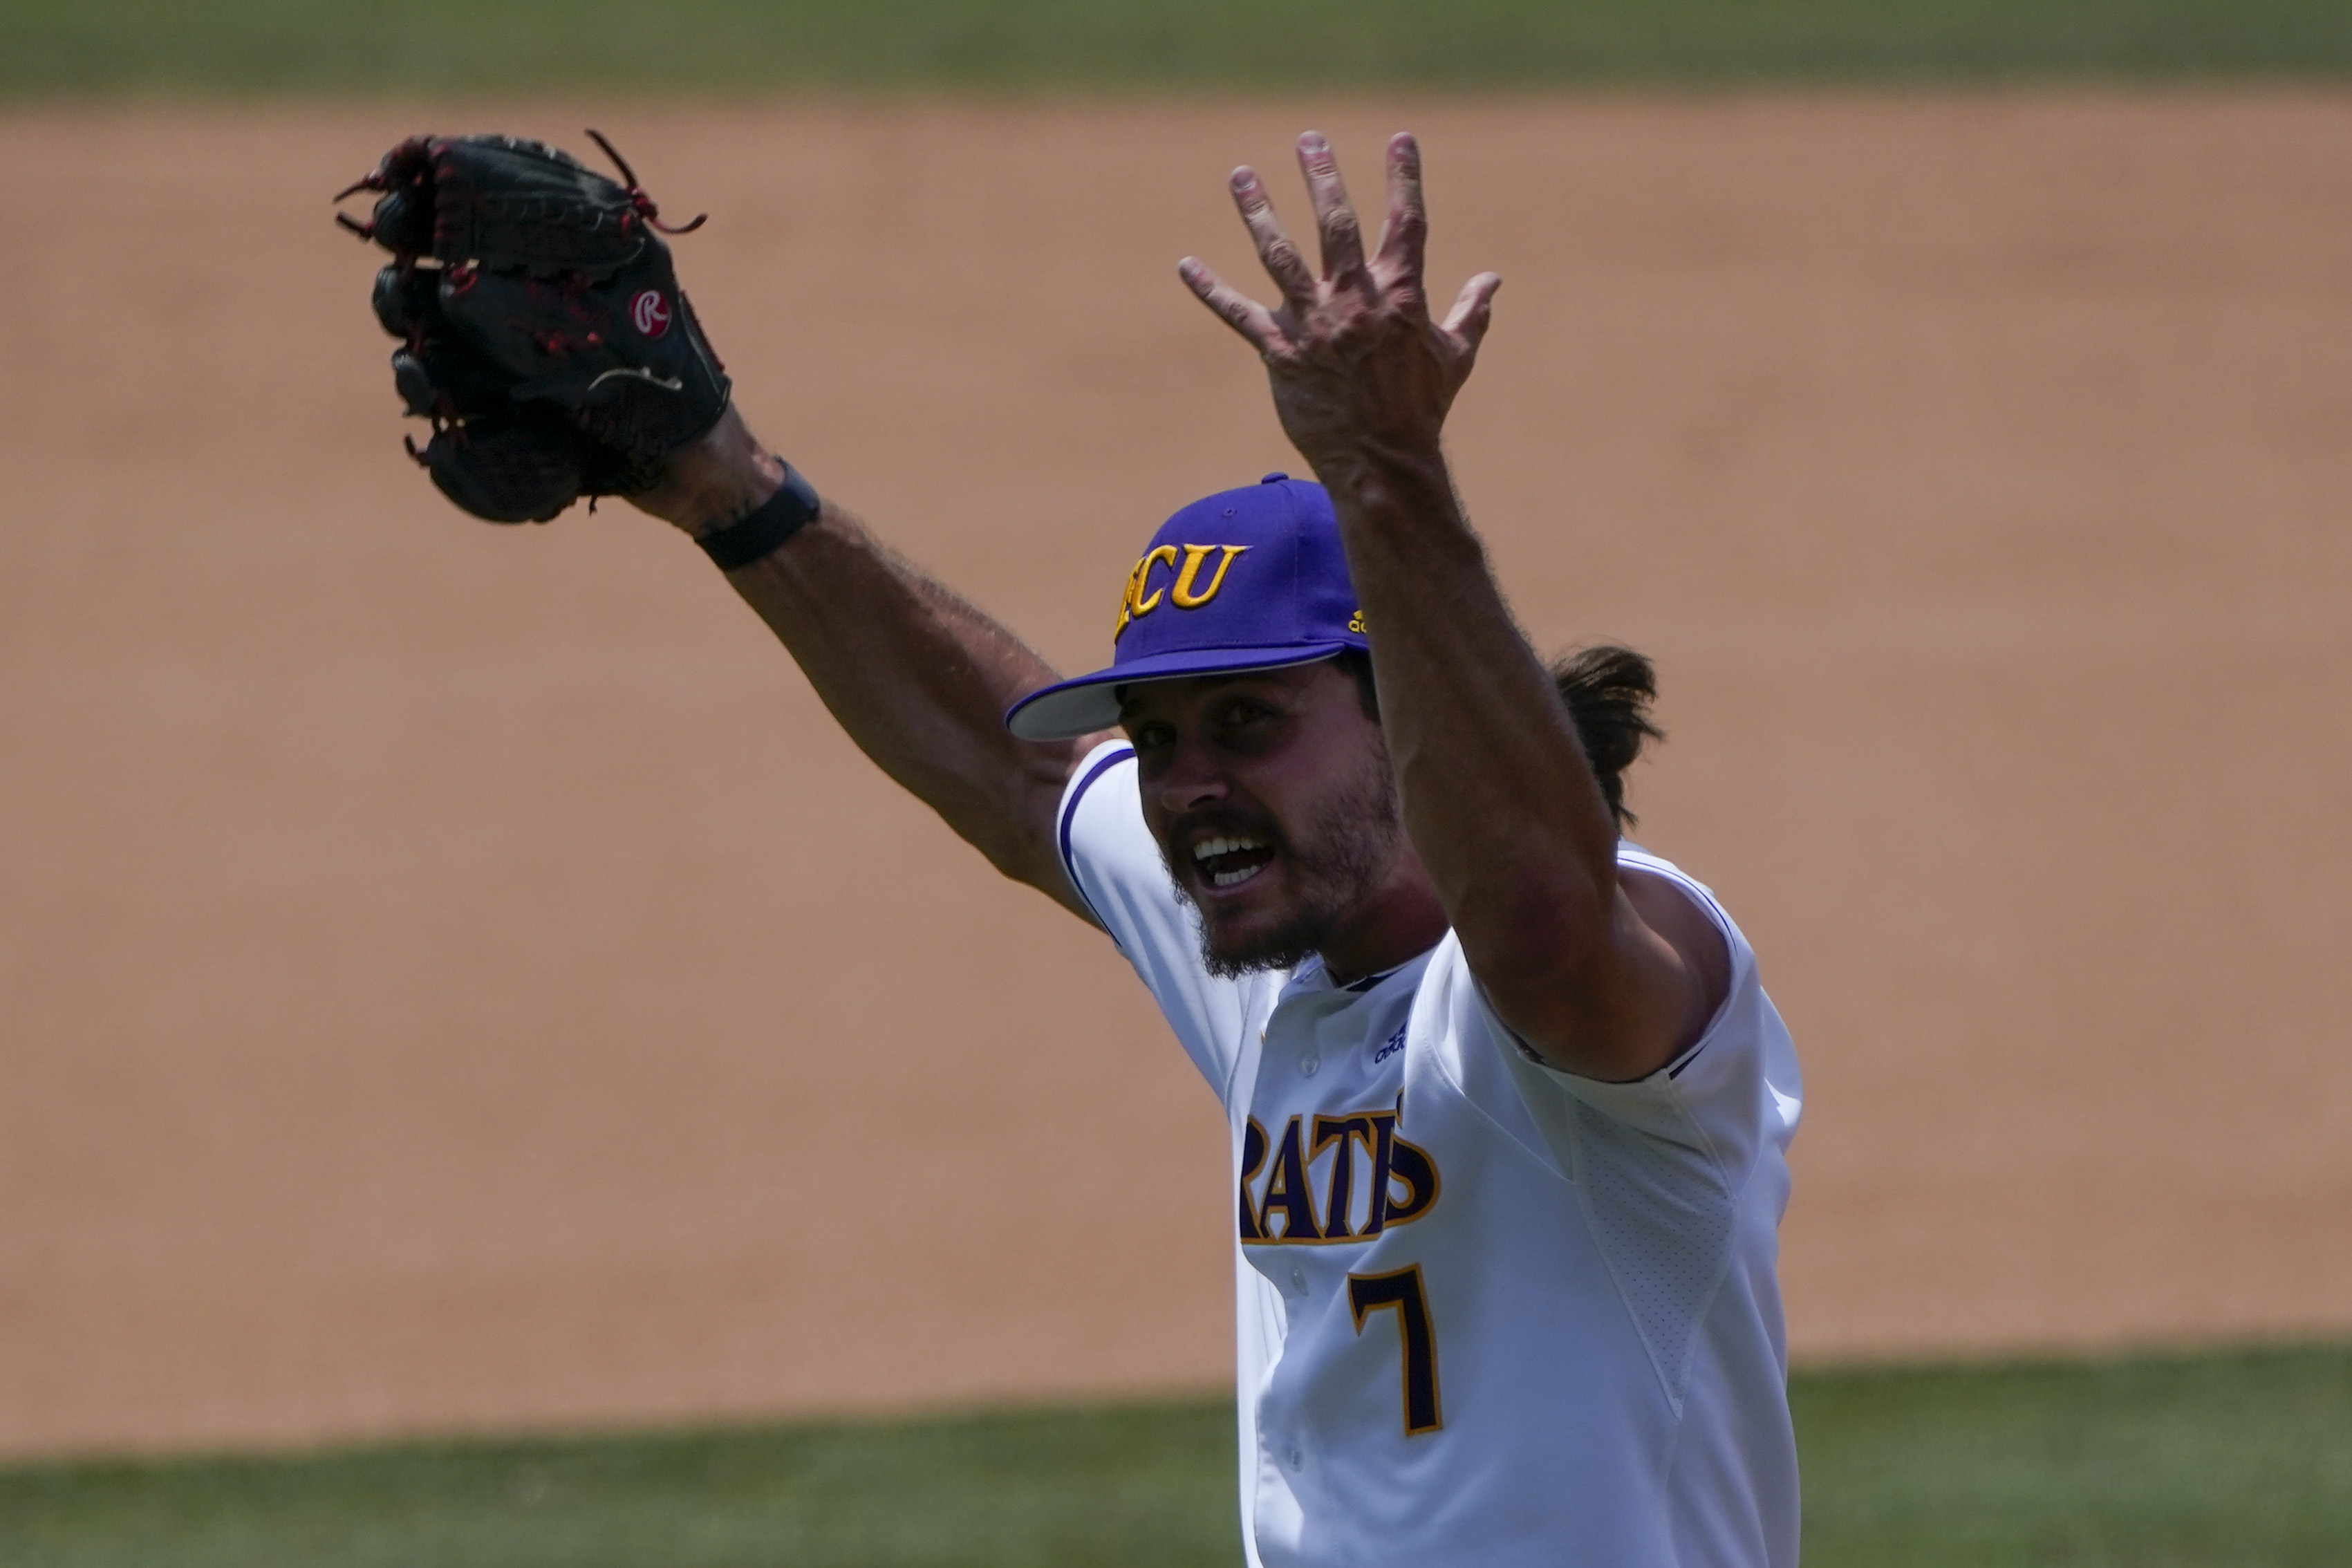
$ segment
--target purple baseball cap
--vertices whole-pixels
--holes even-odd
[[[1004,721],[1014,735],[1031,741],[1066,740],[1118,725],[1119,686],[1139,681],[1229,673],[1305,664],[1370,646],[1348,572],[1332,507],[1323,486],[1276,472],[1252,486],[1214,494],[1181,509],[1160,528],[1129,575],[1119,607],[1113,661],[1108,668],[1043,688],[1014,703]]]

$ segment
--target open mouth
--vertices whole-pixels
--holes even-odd
[[[1203,881],[1212,888],[1221,890],[1238,887],[1259,874],[1275,858],[1273,846],[1248,837],[1212,837],[1195,844],[1192,851],[1194,867]]]

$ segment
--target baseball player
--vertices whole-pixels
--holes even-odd
[[[557,275],[514,268],[499,215],[550,209],[506,200],[494,164],[530,143],[404,142],[379,173],[373,232],[400,256],[377,289],[404,394],[436,423],[421,461],[469,510],[526,517],[582,490],[620,492],[696,537],[780,637],[857,744],[1002,868],[1109,934],[1226,1110],[1235,1202],[1240,1497],[1251,1564],[1787,1568],[1797,1560],[1798,1490],[1775,1261],[1801,1089],[1791,1047],[1742,934],[1704,886],[1624,839],[1621,773],[1647,731],[1648,667],[1624,650],[1601,649],[1547,672],[1514,626],[1451,485],[1440,432],[1487,326],[1496,278],[1474,278],[1441,323],[1425,305],[1419,151],[1406,135],[1388,146],[1386,221],[1370,252],[1325,141],[1298,142],[1320,248],[1311,266],[1248,168],[1231,189],[1280,300],[1260,305],[1187,259],[1184,282],[1264,357],[1281,423],[1319,483],[1275,474],[1181,507],[1144,547],[1120,590],[1109,665],[1062,680],[1004,627],[898,558],[759,443],[733,411],[634,180],[593,225],[614,248]],[[541,313],[520,346],[500,339],[517,310]]]

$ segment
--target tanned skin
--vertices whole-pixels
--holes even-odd
[[[1093,920],[1062,868],[1053,840],[1059,799],[1078,762],[1108,733],[1065,742],[1021,742],[1005,729],[1001,717],[1018,698],[1058,678],[1050,666],[1001,624],[884,547],[856,518],[828,499],[816,521],[772,555],[727,574],[732,586],[774,631],[851,739],[896,782],[923,801],[1007,877],[1038,889],[1082,918]],[[747,515],[782,486],[784,465],[759,443],[731,406],[709,436],[672,458],[664,483],[633,500],[698,537]]]
[[[1490,272],[1469,279],[1443,323],[1432,320],[1423,278],[1427,222],[1416,140],[1400,133],[1387,146],[1387,219],[1370,254],[1326,138],[1308,132],[1297,145],[1319,236],[1320,270],[1311,268],[1279,221],[1256,172],[1237,168],[1230,190],[1281,300],[1271,310],[1228,286],[1195,258],[1180,265],[1186,284],[1263,356],[1282,426],[1330,493],[1370,637],[1382,726],[1401,792],[1406,831],[1473,973],[1501,1017],[1544,1058],[1578,1074],[1616,1081],[1647,1076],[1696,1039],[1728,988],[1722,938],[1687,900],[1638,895],[1616,866],[1617,830],[1563,703],[1511,617],[1457,500],[1440,441],[1445,416],[1473,366],[1501,279]]]
[[[1387,223],[1370,258],[1327,142],[1311,132],[1298,145],[1320,236],[1321,270],[1311,270],[1279,224],[1255,172],[1236,170],[1231,190],[1282,301],[1269,310],[1187,258],[1181,276],[1265,359],[1283,427],[1331,494],[1372,641],[1380,718],[1366,713],[1354,682],[1334,665],[1127,687],[1122,721],[1139,749],[1145,814],[1215,946],[1241,955],[1313,912],[1315,879],[1295,873],[1334,837],[1374,845],[1351,902],[1330,914],[1318,947],[1342,980],[1403,963],[1454,929],[1473,973],[1504,1020],[1548,1061],[1587,1077],[1624,1081],[1655,1071],[1696,1040],[1728,989],[1728,953],[1711,921],[1671,883],[1616,866],[1616,828],[1565,710],[1507,611],[1454,494],[1440,440],[1445,416],[1472,367],[1499,279],[1475,277],[1442,325],[1430,318],[1421,280],[1424,213],[1417,144],[1407,135],[1390,142]],[[819,521],[771,557],[728,575],[784,643],[853,741],[1004,871],[1089,919],[1054,848],[1055,814],[1067,778],[1102,735],[1043,745],[1014,741],[1001,724],[1004,709],[1055,673],[1006,629],[887,551],[850,515],[828,501]],[[636,504],[698,535],[746,515],[781,484],[782,469],[732,411]],[[1297,853],[1223,894],[1191,868],[1188,848],[1223,813],[1259,814]],[[1360,784],[1368,764],[1392,771],[1402,832],[1334,833],[1320,808]]]
[[[1286,967],[1312,951],[1341,984],[1390,968],[1428,949],[1445,934],[1445,914],[1398,817],[1393,780],[1380,726],[1365,711],[1360,687],[1335,660],[1288,668],[1141,683],[1123,688],[1122,722],[1137,752],[1143,814],[1181,889],[1202,915],[1206,949],[1213,958]],[[1219,888],[1195,849],[1239,835],[1263,844],[1238,858],[1248,867],[1239,884]]]

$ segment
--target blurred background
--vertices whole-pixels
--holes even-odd
[[[1631,781],[1642,839],[1713,885],[1754,941],[1809,1079],[1784,1257],[1812,1563],[2337,1563],[2352,1546],[2352,10],[2314,0],[1604,0],[685,3],[0,2],[0,1559],[35,1563],[1232,1563],[1229,1194],[1220,1115],[1110,944],[989,869],[861,759],[696,549],[622,504],[505,530],[456,513],[405,460],[365,249],[331,226],[328,197],[414,131],[612,135],[669,216],[713,215],[677,257],[753,427],[894,542],[1073,668],[1097,664],[1136,543],[1186,499],[1290,466],[1254,359],[1174,281],[1179,256],[1253,273],[1223,178],[1251,161],[1287,195],[1290,139],[1314,125],[1368,189],[1387,132],[1410,126],[1427,149],[1433,287],[1500,270],[1497,323],[1449,431],[1466,501],[1538,647],[1622,639],[1658,661],[1667,742]]]

